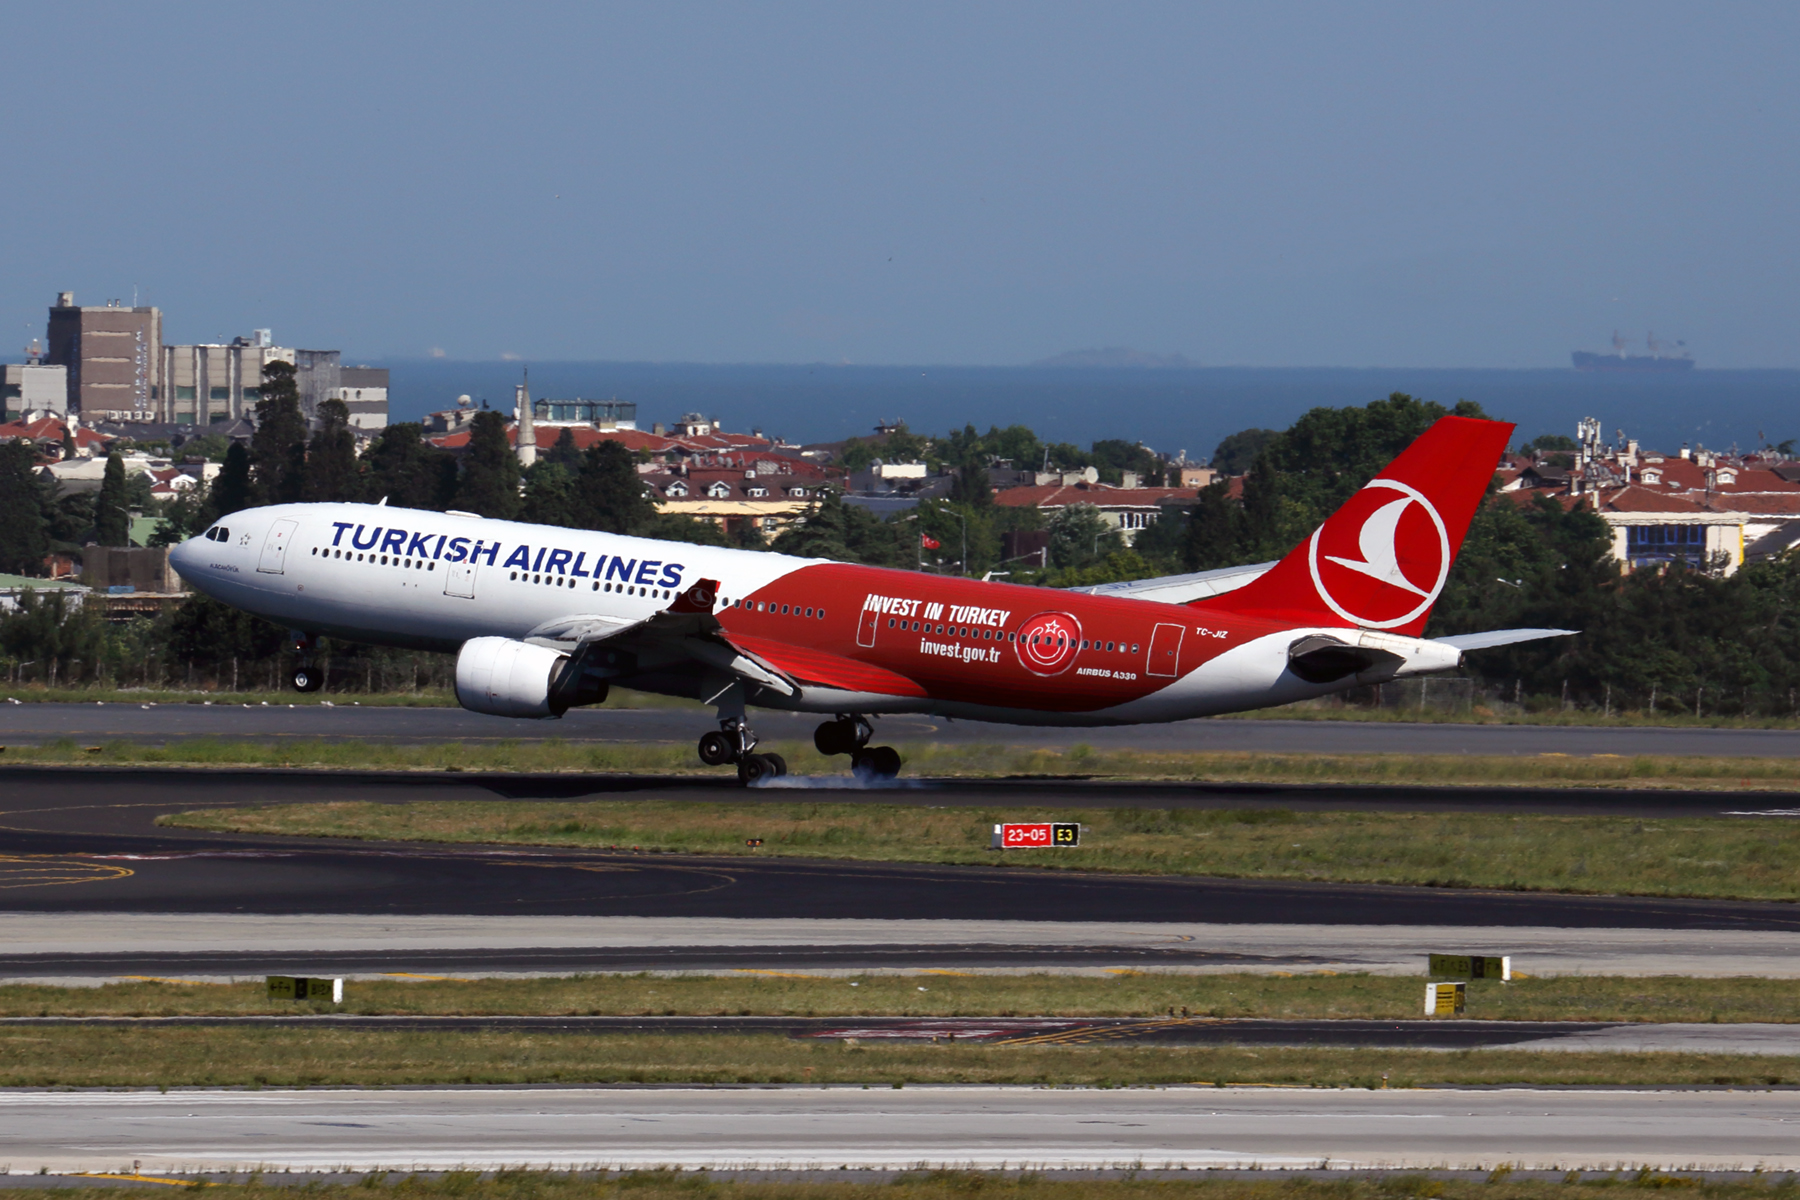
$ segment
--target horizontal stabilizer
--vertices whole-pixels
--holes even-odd
[[[1450,646],[1462,651],[1478,650],[1548,638],[1577,635],[1580,631],[1553,629],[1511,629],[1459,635],[1433,639],[1441,644]]]
[[[1267,562],[1217,569],[1194,573],[1070,588],[1071,592],[1149,600],[1175,604],[1186,604],[1196,600],[1225,593],[1246,585],[1271,569],[1276,563]]]

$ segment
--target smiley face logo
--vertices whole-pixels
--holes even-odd
[[[1394,628],[1415,620],[1429,609],[1445,585],[1452,560],[1446,526],[1436,508],[1418,490],[1396,480],[1375,478],[1314,533],[1308,550],[1311,576],[1320,597],[1333,612],[1353,624],[1372,629]]]
[[[1074,617],[1066,613],[1050,612],[1031,617],[1020,626],[1015,649],[1020,662],[1028,671],[1041,676],[1053,676],[1067,669],[1080,647],[1080,626]]]

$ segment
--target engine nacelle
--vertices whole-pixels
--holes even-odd
[[[469,710],[485,714],[522,718],[559,718],[568,705],[553,702],[552,693],[568,657],[557,651],[506,637],[480,637],[464,642],[456,663],[456,695],[460,705]]]

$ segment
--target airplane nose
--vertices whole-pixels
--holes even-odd
[[[195,552],[195,545],[199,538],[190,538],[185,541],[176,545],[170,549],[169,558],[170,565],[174,568],[177,573],[186,578]]]

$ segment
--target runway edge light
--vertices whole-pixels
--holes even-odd
[[[1497,979],[1503,981],[1511,981],[1510,956],[1483,956],[1428,953],[1427,976],[1457,979]]]

